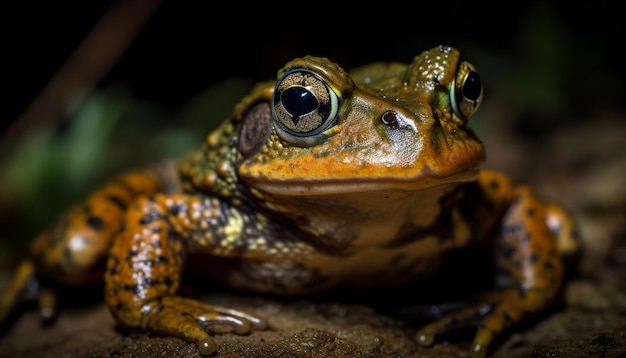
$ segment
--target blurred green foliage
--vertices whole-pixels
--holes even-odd
[[[248,92],[252,85],[249,79],[233,78],[214,85],[201,92],[176,111],[167,110],[154,103],[139,100],[122,84],[115,84],[99,89],[87,98],[77,111],[68,117],[61,127],[49,126],[34,128],[17,140],[7,139],[0,144],[0,203],[1,221],[3,229],[0,239],[0,262],[9,258],[3,256],[26,243],[33,235],[52,220],[66,207],[82,198],[107,178],[116,173],[163,159],[179,157],[200,144],[208,131],[227,117],[241,97]]]

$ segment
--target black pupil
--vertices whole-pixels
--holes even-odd
[[[463,86],[463,95],[470,100],[475,101],[479,99],[482,89],[482,85],[480,77],[477,72],[470,72],[467,77],[465,82]]]
[[[318,101],[310,91],[303,87],[290,87],[281,93],[281,100],[286,110],[293,116],[300,116],[308,113],[316,109],[319,105]]]

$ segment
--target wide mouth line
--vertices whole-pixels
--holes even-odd
[[[456,182],[460,183],[475,180],[478,170],[469,170],[445,177],[422,176],[411,178],[401,178],[357,179],[353,178],[349,179],[302,180],[264,181],[255,180],[253,186],[257,188],[274,194],[291,195],[318,195],[348,193],[368,192],[384,190],[390,190],[413,191],[428,189],[443,184]]]

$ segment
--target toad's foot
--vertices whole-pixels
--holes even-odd
[[[416,337],[418,343],[424,346],[431,346],[438,335],[466,326],[476,326],[477,330],[470,348],[470,355],[474,358],[481,358],[486,356],[488,350],[494,339],[498,337],[504,330],[546,305],[545,296],[533,290],[526,291],[515,288],[511,288],[491,292],[477,303],[445,316],[441,319],[426,325],[417,332]]]
[[[174,336],[196,344],[200,353],[204,355],[213,354],[217,348],[217,343],[206,331],[207,326],[217,324],[224,324],[232,327],[234,333],[242,335],[248,333],[253,329],[262,330],[267,327],[267,322],[263,319],[237,310],[209,304],[182,297],[163,297],[159,302],[148,304],[142,308],[144,312],[142,327],[153,332]],[[118,318],[121,322],[125,322],[123,312]]]

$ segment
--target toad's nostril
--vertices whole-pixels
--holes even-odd
[[[392,111],[386,111],[381,117],[381,121],[382,123],[391,127],[398,128],[399,124],[398,118],[396,113]]]

